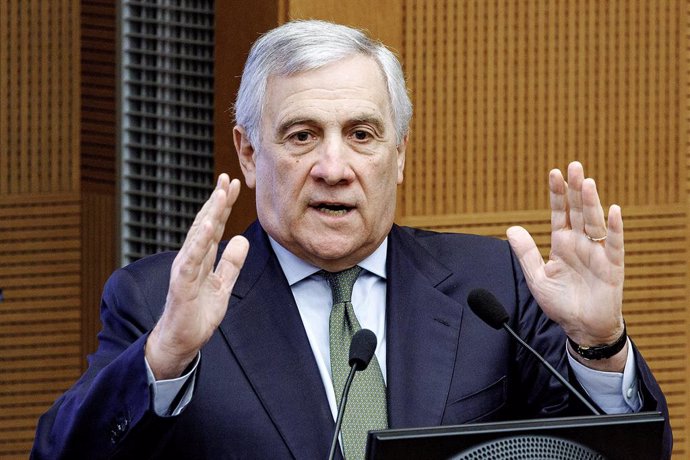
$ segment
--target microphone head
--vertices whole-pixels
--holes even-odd
[[[371,330],[365,329],[361,329],[355,333],[351,341],[349,352],[349,364],[351,367],[356,364],[359,371],[366,369],[374,354],[377,344],[377,339],[375,334]]]
[[[468,296],[467,301],[470,307],[475,314],[487,324],[495,329],[499,329],[509,320],[509,316],[505,309],[498,299],[491,292],[480,288],[472,290]]]

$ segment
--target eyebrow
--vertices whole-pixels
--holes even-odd
[[[380,117],[373,115],[361,114],[353,117],[347,121],[346,126],[350,126],[364,123],[372,125],[375,129],[381,133],[385,133],[385,123]],[[307,117],[295,117],[293,118],[289,118],[278,125],[277,132],[279,136],[282,136],[294,126],[303,124],[308,125],[317,125],[321,123],[318,120]]]

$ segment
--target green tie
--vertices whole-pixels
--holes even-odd
[[[364,458],[368,430],[384,429],[388,427],[387,415],[386,390],[381,371],[375,355],[366,370],[357,372],[351,387],[342,423],[343,455],[350,460]],[[352,291],[355,281],[363,268],[356,266],[337,273],[323,272],[329,283],[333,294],[333,305],[329,321],[330,341],[331,372],[336,397],[339,405],[345,383],[350,370],[349,363],[349,348],[352,337],[361,327],[355,315],[351,301]]]

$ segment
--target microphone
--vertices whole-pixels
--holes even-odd
[[[468,296],[467,302],[474,313],[483,321],[493,328],[498,330],[502,327],[511,335],[526,349],[543,364],[550,373],[555,377],[595,415],[602,415],[599,411],[559,373],[535,350],[519,337],[515,331],[507,324],[509,316],[504,307],[496,297],[490,292],[484,289],[473,289]]]
[[[349,358],[350,372],[345,383],[341,399],[338,408],[335,431],[332,441],[328,459],[332,460],[335,454],[337,443],[341,429],[343,417],[351,384],[357,371],[365,370],[368,366],[374,354],[377,343],[376,335],[370,330],[366,329],[361,329],[354,334],[351,342],[349,352]]]

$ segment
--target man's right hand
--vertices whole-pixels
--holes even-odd
[[[201,348],[209,339],[224,317],[232,290],[247,254],[249,246],[248,242],[243,236],[236,236],[229,241],[215,270],[214,266],[219,242],[222,237],[225,225],[239,193],[240,183],[236,178],[231,183],[227,174],[221,174],[214,192],[198,213],[172,266],[169,288],[163,313],[146,342],[145,355],[156,379],[161,380],[179,377],[184,370],[193,360]]]

